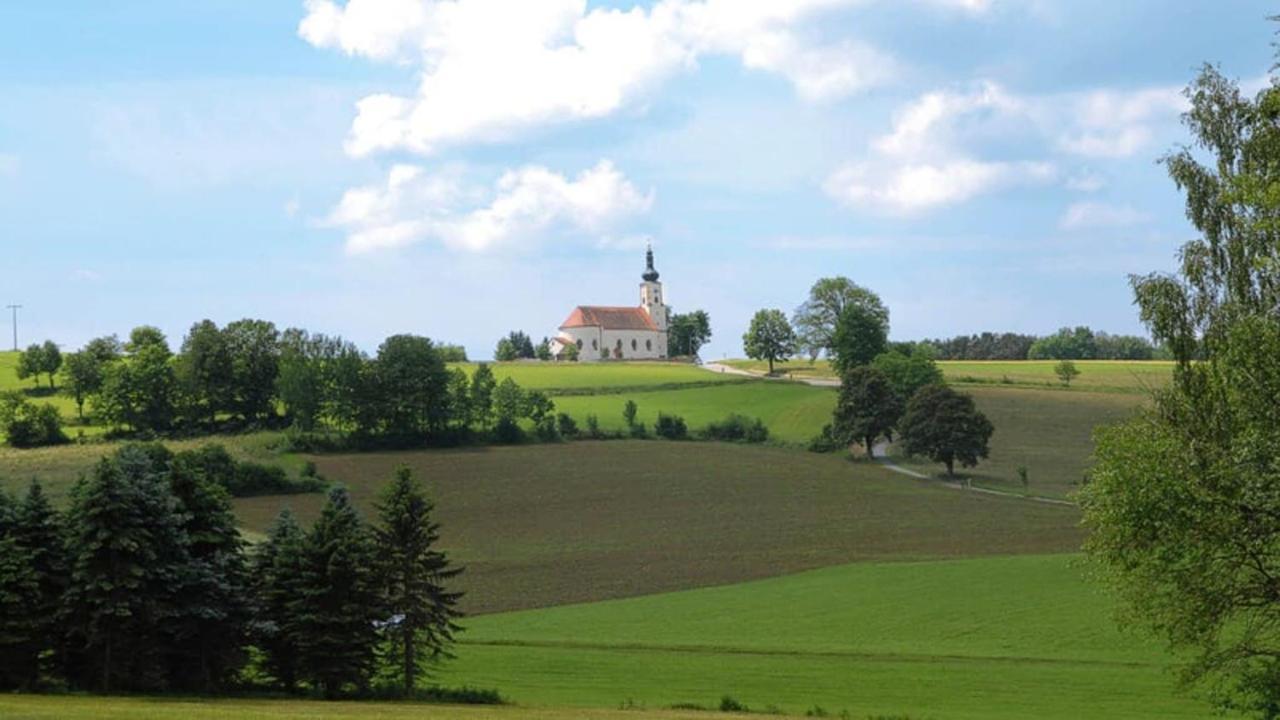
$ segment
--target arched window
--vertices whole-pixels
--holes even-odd
[[[580,338],[576,340],[576,347],[580,350],[581,350],[583,346],[583,342]]]
[[[615,345],[615,349],[619,351],[622,349],[622,339],[618,338]]]
[[[593,350],[597,350],[598,348],[598,342],[595,338],[592,341],[592,346]]]
[[[652,349],[652,340],[646,340],[646,350],[651,351]]]
[[[638,345],[637,340],[633,338],[631,342],[631,346],[633,351],[637,349]]]

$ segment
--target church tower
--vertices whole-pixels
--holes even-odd
[[[650,244],[646,251],[646,269],[642,276],[643,281],[640,285],[641,299],[641,306],[647,313],[658,330],[665,332],[668,327],[668,310],[664,302],[662,285],[659,281],[659,275],[654,266],[653,250]]]

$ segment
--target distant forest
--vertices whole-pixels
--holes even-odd
[[[1051,335],[1042,337],[1016,333],[1001,333],[987,332],[971,335],[962,335],[946,339],[929,339],[922,342],[936,350],[936,360],[1140,360],[1169,359],[1169,353],[1144,337],[1095,332],[1086,326],[1072,328],[1063,328]]]

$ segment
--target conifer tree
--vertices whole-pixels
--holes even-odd
[[[248,612],[243,546],[225,487],[233,479],[224,477],[211,477],[211,471],[193,452],[178,454],[170,465],[169,484],[181,514],[181,528],[186,544],[186,562],[178,571],[173,615],[166,623],[168,653],[169,686],[174,689],[212,691],[223,685],[242,664]]]
[[[267,540],[258,546],[252,557],[251,568],[254,603],[254,621],[252,627],[254,642],[264,655],[263,663],[267,673],[289,691],[296,689],[299,662],[298,633],[294,601],[299,590],[298,583],[303,560],[304,534],[291,512],[286,507],[278,516],[268,533]]]
[[[58,648],[56,637],[57,624],[56,620],[67,584],[65,529],[62,517],[52,506],[38,481],[33,479],[23,500],[16,508],[13,534],[17,545],[16,549],[24,556],[36,583],[36,596],[30,608],[32,647],[36,660],[29,665],[28,687],[38,684],[41,667],[40,660],[51,656]]]
[[[455,633],[461,629],[454,621],[462,615],[456,606],[462,594],[448,590],[445,583],[461,574],[463,568],[451,566],[446,555],[435,548],[439,538],[439,525],[432,519],[433,505],[408,467],[401,466],[384,492],[379,508],[381,524],[376,532],[378,557],[381,561],[381,580],[387,599],[387,610],[391,619],[386,628],[395,659],[401,670],[404,695],[410,695],[427,662],[449,657]]]
[[[360,519],[344,488],[335,488],[330,493],[327,503],[305,541],[298,581],[299,589],[289,609],[296,623],[296,639],[299,649],[299,663],[303,676],[331,699],[350,687],[365,689],[374,668],[378,638],[376,623],[384,617],[376,581],[374,549],[370,533]]]
[[[90,476],[76,487],[69,519],[70,576],[64,607],[69,650],[68,678],[73,684],[103,691],[162,689],[164,685],[165,638],[162,629],[174,608],[173,589],[186,562],[186,544],[178,508],[168,486],[163,447],[131,445],[100,461]]]
[[[8,493],[0,490],[0,688],[11,689],[28,685],[37,670],[37,638],[34,633],[38,614],[35,610],[38,602],[38,584],[27,553],[19,543],[15,529],[17,522],[17,510],[15,502]]]

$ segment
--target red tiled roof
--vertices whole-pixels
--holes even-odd
[[[562,325],[560,329],[578,327],[599,327],[606,330],[641,330],[658,331],[645,309],[638,307],[577,306]]]

